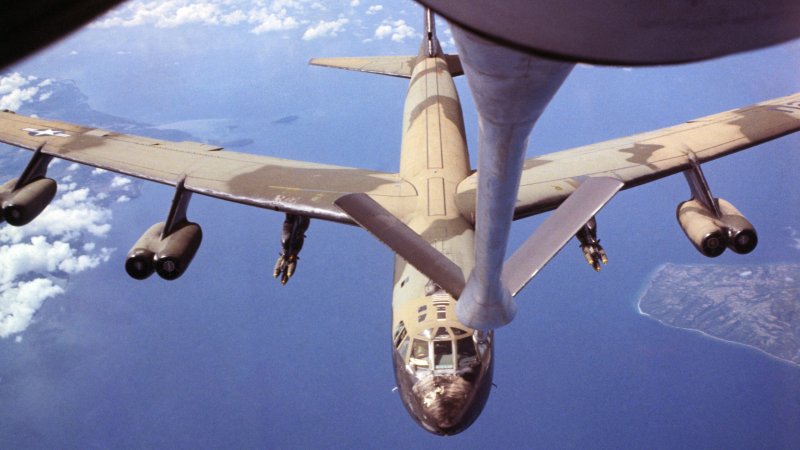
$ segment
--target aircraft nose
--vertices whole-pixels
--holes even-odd
[[[427,430],[440,435],[454,435],[466,429],[474,420],[476,416],[473,406],[476,397],[473,393],[474,384],[468,381],[464,377],[456,375],[431,375],[421,380],[414,385],[413,392],[422,413],[419,418],[421,423]]]

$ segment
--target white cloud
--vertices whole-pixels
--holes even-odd
[[[193,3],[181,0],[168,0],[161,2],[148,2],[136,1],[126,4],[126,7],[116,11],[92,24],[99,28],[124,27],[131,27],[150,24],[160,28],[170,28],[188,24],[199,24],[214,25],[219,23],[222,13],[218,5],[210,2]]]
[[[412,38],[417,36],[417,33],[414,28],[409,26],[404,20],[400,19],[395,21],[385,20],[381,25],[377,27],[374,33],[374,38],[381,39],[389,38],[393,41],[398,42],[403,42],[408,38]]]
[[[66,284],[63,280],[67,277],[96,267],[108,261],[114,249],[99,246],[94,242],[83,242],[87,238],[103,238],[111,228],[112,211],[99,203],[113,194],[119,200],[128,196],[121,194],[130,190],[131,179],[118,175],[95,178],[93,182],[108,180],[108,185],[94,196],[87,187],[78,189],[73,178],[79,174],[79,165],[74,164],[58,169],[63,171],[57,196],[39,217],[24,227],[13,227],[6,224],[0,226],[0,339],[22,332],[30,325],[37,311],[47,299],[64,293]],[[51,79],[39,80],[35,77],[13,73],[0,78],[0,104],[17,103],[37,100],[35,90],[52,85]],[[106,170],[96,169],[91,172],[93,176],[105,174]],[[41,94],[37,99],[44,100],[47,94]],[[202,16],[202,9],[194,11]],[[22,338],[18,336],[14,338],[18,343]],[[190,11],[183,14],[191,16]]]
[[[381,5],[372,5],[367,9],[366,14],[369,15],[373,15],[383,10],[383,6]]]
[[[24,104],[33,100],[39,91],[39,87],[32,82],[36,81],[37,77],[23,77],[20,73],[16,72],[9,75],[0,77],[0,109],[18,110]]]
[[[74,274],[96,267],[103,262],[107,262],[113,250],[104,247],[98,254],[77,254],[70,244],[62,241],[48,242],[44,236],[35,236],[27,243],[0,246],[0,339],[24,331],[31,322],[36,312],[47,299],[63,293],[64,289],[55,283],[50,277],[38,275],[34,279],[20,280],[29,274],[41,274],[47,272],[59,272]]]
[[[236,10],[226,14],[221,17],[220,22],[225,25],[229,26],[236,25],[247,20],[247,14],[240,10]]]
[[[333,21],[320,21],[315,25],[306,29],[302,37],[303,40],[311,40],[326,37],[335,37],[340,32],[344,31],[344,26],[350,21],[345,18],[340,18]]]
[[[16,333],[24,331],[32,321],[34,315],[46,299],[50,298],[63,293],[64,289],[47,278],[37,278],[30,281],[17,283],[7,287],[0,292],[0,338],[4,338]]]
[[[28,84],[29,83],[28,79],[17,72],[13,73],[0,78],[0,94],[7,94]]]
[[[72,240],[86,233],[100,237],[105,236],[110,229],[111,211],[96,204],[96,198],[89,195],[89,190],[85,188],[74,190],[69,190],[55,200],[31,223],[23,227],[15,227],[7,226],[0,228],[0,243],[19,243],[33,236],[44,235],[58,237],[65,240]]]
[[[442,46],[444,47],[455,48],[455,42],[452,34],[452,30],[448,27],[449,28],[445,28],[444,33],[443,31],[444,38],[441,42]]]
[[[800,233],[794,228],[790,226],[785,228],[787,229],[785,230],[789,231],[789,236],[791,241],[790,246],[796,250],[800,250]]]
[[[96,168],[92,170],[91,174],[94,175],[98,175],[103,174],[108,172],[107,170],[99,168]]]
[[[133,181],[129,178],[123,177],[124,176],[115,175],[113,179],[112,178],[111,187],[114,188],[118,188],[123,187],[131,183]]]
[[[36,312],[46,300],[64,293],[64,287],[54,280],[95,268],[110,259],[113,249],[105,247],[98,248],[95,242],[82,242],[87,237],[103,238],[111,228],[111,210],[96,203],[102,195],[92,196],[88,188],[77,189],[69,184],[38,218],[24,227],[0,226],[0,339],[23,331],[29,326]]]
[[[374,35],[376,39],[383,39],[391,35],[392,31],[392,27],[389,25],[381,25],[376,28]]]
[[[121,196],[117,198],[116,202],[119,203],[123,203],[128,202],[132,199],[126,195],[121,195]]]
[[[287,9],[302,9],[302,3],[296,0],[273,0],[270,4],[270,9],[274,11],[279,11]]]
[[[150,26],[161,28],[171,28],[192,24],[234,26],[244,23],[253,24],[251,32],[258,34],[271,31],[286,30],[297,28],[300,22],[289,13],[305,9],[303,3],[296,0],[281,0],[244,2],[229,0],[208,0],[198,3],[187,0],[167,0],[159,2],[138,0],[130,2],[95,21],[92,26],[100,28]]]
[[[257,25],[249,31],[255,34],[259,34],[272,31],[277,31],[293,29],[299,27],[299,22],[288,14],[285,9],[277,12],[272,12],[265,8],[251,11],[248,16],[248,22]]]
[[[220,12],[216,6],[208,3],[201,3],[182,6],[175,11],[174,15],[165,17],[157,23],[157,26],[166,27],[174,27],[186,24],[197,23],[213,25],[219,23],[218,17]]]
[[[353,7],[355,7],[360,5],[360,0],[351,0],[350,2],[350,6]]]

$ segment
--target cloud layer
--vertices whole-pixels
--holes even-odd
[[[37,94],[39,94],[38,101],[43,101],[49,98],[53,93],[46,88],[52,84],[52,80],[48,79],[40,80],[36,77],[32,76],[24,76],[16,72],[0,78],[0,110],[6,109],[14,111],[18,110],[23,104],[37,100]]]
[[[305,41],[326,38],[334,38],[347,31],[356,36],[373,35],[378,39],[387,38],[395,42],[402,42],[411,37],[419,36],[415,29],[401,19],[395,20],[387,16],[388,13],[382,4],[363,4],[359,0],[341,1],[339,5],[311,0],[208,0],[200,2],[185,0],[167,0],[159,2],[139,0],[129,2],[105,15],[91,25],[96,28],[151,26],[158,28],[172,28],[187,25],[220,26],[229,27],[240,26],[255,34],[294,31]],[[331,10],[341,11],[331,18]],[[405,14],[405,10],[398,13]]]
[[[3,225],[0,229],[0,339],[24,331],[32,321],[35,313],[47,299],[63,293],[64,289],[59,280],[95,267],[109,259],[114,249],[103,247],[98,248],[93,240],[105,237],[111,227],[110,223],[112,216],[111,210],[98,204],[98,198],[91,195],[88,188],[76,189],[74,182],[60,185],[62,192],[42,214],[29,225],[20,228]]]
[[[108,261],[114,249],[98,245],[111,229],[112,212],[109,207],[113,202],[126,201],[135,193],[135,187],[129,178],[102,171],[92,171],[87,168],[54,160],[47,171],[49,176],[59,181],[58,195],[36,220],[23,227],[13,227],[6,224],[0,225],[0,339],[25,331],[44,302],[65,292],[65,280],[70,276],[96,267]],[[52,93],[52,81],[13,73],[0,78],[0,108],[17,109],[24,104],[47,100]],[[28,152],[4,149],[0,156],[3,168],[2,181],[17,175],[29,156]]]

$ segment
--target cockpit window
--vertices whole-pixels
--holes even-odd
[[[398,347],[403,339],[407,336],[407,331],[403,321],[400,321],[397,326],[394,336],[394,343],[395,347]]]
[[[429,353],[428,348],[428,342],[418,339],[414,339],[412,346],[412,352],[410,362],[418,367],[429,367],[428,358]]]
[[[439,327],[436,332],[435,337],[435,339],[447,339],[450,337],[446,327]]]
[[[398,349],[398,351],[401,356],[401,357],[405,357],[406,354],[409,346],[410,340],[408,336],[406,336],[401,343]]]
[[[448,340],[444,341],[434,341],[434,369],[453,369],[454,365],[452,342],[453,341]]]
[[[457,343],[458,365],[460,369],[469,367],[473,365],[477,362],[477,352],[472,337],[465,337],[458,340]]]
[[[457,328],[451,328],[453,334],[458,337],[459,336],[467,334],[467,332],[461,329]]]

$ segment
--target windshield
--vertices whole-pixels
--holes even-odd
[[[479,350],[476,346],[475,340],[471,334],[459,328],[439,327],[427,329],[412,339],[401,331],[396,336],[395,343],[400,353],[408,362],[412,368],[419,369],[448,370],[461,370],[477,365],[480,361]],[[408,352],[409,343],[411,348]]]

